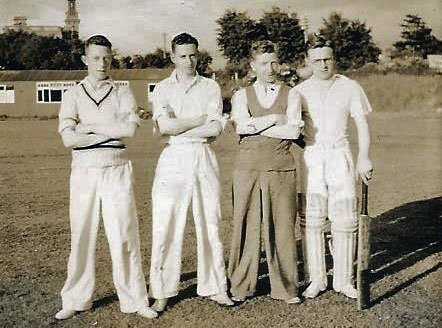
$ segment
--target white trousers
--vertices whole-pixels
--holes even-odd
[[[150,291],[153,297],[158,299],[171,297],[177,295],[181,268],[182,245],[187,213],[191,201],[197,239],[197,254],[198,258],[197,271],[197,293],[201,296],[207,296],[226,292],[226,284],[225,265],[223,257],[223,248],[219,237],[218,224],[221,216],[220,207],[220,194],[219,171],[215,155],[208,144],[199,143],[169,144],[162,153],[159,159],[153,184],[152,195],[153,222],[152,237],[152,251],[150,277]]]
[[[357,223],[355,185],[355,175],[351,152],[348,144],[339,147],[325,147],[318,145],[306,147],[304,154],[305,167],[306,205],[305,222],[301,222],[301,226],[305,228],[306,254],[310,281],[326,286],[326,278],[324,236],[324,226],[327,215],[331,221],[333,246],[334,274],[334,286],[336,290],[352,282],[355,238],[355,233],[357,229]]]
[[[101,212],[111,254],[113,279],[120,303],[121,312],[136,312],[137,308],[147,306],[148,302],[146,287],[141,260],[137,217],[133,185],[133,173],[131,164],[128,160],[127,164],[104,167],[74,167],[71,172],[70,191],[71,252],[69,257],[67,279],[61,292],[63,308],[81,311],[90,309],[95,280],[95,250],[97,234]]]

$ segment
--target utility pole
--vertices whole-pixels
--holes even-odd
[[[304,31],[304,37],[306,43],[308,40],[309,23],[307,16],[305,16],[302,20],[302,21],[301,25]]]
[[[163,32],[162,34],[163,38],[163,59],[166,59],[167,56],[166,55],[167,50],[166,47],[166,43],[167,33]]]

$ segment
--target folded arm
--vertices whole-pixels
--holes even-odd
[[[121,121],[119,122],[113,122],[109,124],[78,124],[76,131],[82,133],[90,134],[91,133],[98,135],[103,135],[109,138],[119,139],[133,137],[135,134],[138,125],[136,122],[128,121]]]
[[[206,119],[205,115],[189,118],[179,118],[171,117],[168,115],[163,115],[157,118],[157,123],[159,131],[161,134],[174,136],[183,134],[185,132],[203,125]]]
[[[257,117],[252,117],[248,111],[246,94],[244,89],[241,89],[234,94],[231,101],[232,103],[232,119],[235,123],[236,129],[237,134],[242,135],[249,135],[258,134],[276,124],[278,119],[277,115],[271,114],[263,116]]]
[[[181,136],[196,138],[204,138],[217,137],[222,131],[222,123],[217,120],[212,120],[210,121],[197,127],[188,130],[180,135]]]
[[[75,131],[75,127],[67,127],[61,131],[61,135],[64,146],[68,148],[83,147],[97,144],[105,141],[109,139],[109,137],[104,135],[96,134],[90,134],[82,133]]]
[[[85,132],[76,131],[79,124],[79,119],[74,97],[74,89],[69,89],[65,94],[59,113],[59,124],[58,131],[62,138],[63,143],[65,147],[69,148],[89,146],[103,142],[109,139],[109,137],[101,134],[89,134]]]
[[[289,93],[288,100],[288,104],[286,114],[286,122],[283,124],[278,124],[269,128],[261,133],[262,135],[274,138],[283,139],[298,139],[303,125],[302,118],[302,109],[301,96],[296,90],[292,89]]]
[[[221,91],[218,84],[214,83],[209,84],[205,95],[207,102],[206,112],[208,114],[203,116],[206,118],[202,124],[185,132],[181,134],[181,136],[195,138],[214,138],[220,135],[223,130],[227,120],[227,118],[222,116],[223,104],[221,95]]]

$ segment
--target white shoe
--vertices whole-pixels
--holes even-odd
[[[228,306],[233,306],[234,304],[230,298],[225,293],[221,293],[209,297],[209,299],[216,302],[221,305]]]
[[[55,314],[55,318],[58,320],[63,320],[68,319],[72,317],[76,314],[76,312],[75,310],[67,309],[63,309],[61,310]]]
[[[319,293],[326,290],[326,286],[324,284],[312,282],[308,288],[304,291],[302,295],[307,298],[312,298],[310,299],[317,297]]]
[[[156,311],[149,307],[145,307],[138,309],[136,313],[141,316],[145,318],[152,319],[158,317],[158,313]]]
[[[156,299],[154,303],[151,307],[150,309],[151,309],[157,312],[163,312],[165,309],[167,305],[168,299],[166,298],[162,299]]]
[[[231,299],[235,302],[244,302],[246,299],[246,297],[236,296],[232,296],[233,297]]]
[[[294,297],[292,298],[284,301],[288,304],[299,304],[301,303],[301,299],[298,297]]]
[[[357,289],[352,286],[351,284],[348,284],[344,286],[343,287],[334,289],[335,291],[343,294],[348,297],[352,299],[356,299],[358,294]]]

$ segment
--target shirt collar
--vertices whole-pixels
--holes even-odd
[[[190,83],[186,86],[186,92],[201,80],[201,76],[200,76],[197,71],[195,75],[193,78]],[[169,78],[169,81],[176,85],[180,85],[179,80],[178,82],[177,73],[175,69],[171,74]]]
[[[266,85],[266,86],[262,83],[260,81],[256,80],[254,84],[255,88],[259,88],[258,89],[266,94],[270,93],[268,92],[269,88],[271,91],[269,92],[273,93],[276,93],[279,89],[281,84],[277,80],[275,83]]]

